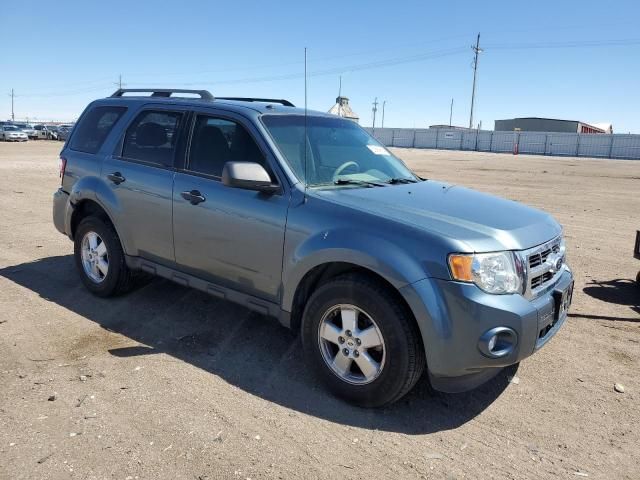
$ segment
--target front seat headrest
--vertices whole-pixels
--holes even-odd
[[[168,141],[167,133],[165,128],[159,124],[154,122],[147,122],[137,127],[136,132],[136,143],[138,146],[153,147],[157,147],[166,144]]]

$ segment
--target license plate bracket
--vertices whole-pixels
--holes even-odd
[[[554,320],[556,321],[565,316],[567,313],[572,301],[574,283],[573,281],[563,290],[557,290],[553,293],[554,303]]]

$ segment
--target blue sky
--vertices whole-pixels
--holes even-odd
[[[472,78],[472,44],[478,31],[485,51],[480,56],[475,120],[491,130],[495,119],[517,116],[538,116],[613,123],[614,131],[640,133],[640,2],[540,1],[535,2],[399,1],[296,1],[262,2],[255,1],[103,2],[57,0],[54,8],[43,9],[32,2],[10,2],[0,10],[0,29],[3,45],[0,61],[0,119],[10,118],[9,90],[16,89],[16,117],[69,120],[77,117],[89,100],[111,94],[121,73],[125,84],[132,87],[150,86],[204,88],[219,96],[262,96],[286,98],[301,106],[304,102],[303,48],[308,47],[308,104],[310,109],[329,110],[338,94],[338,77],[342,74],[342,90],[365,126],[371,126],[371,102],[386,100],[385,126],[423,127],[436,123],[448,123],[450,100],[454,98],[453,124],[468,125]]]

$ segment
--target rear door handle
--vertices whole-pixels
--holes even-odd
[[[115,184],[118,185],[126,180],[122,175],[120,172],[115,172],[110,174],[109,175],[108,173],[107,178]]]
[[[181,197],[190,202],[192,205],[196,205],[205,201],[207,199],[197,190],[190,190],[192,191],[187,191],[181,192]]]

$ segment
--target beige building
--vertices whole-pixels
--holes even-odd
[[[328,113],[340,116],[351,120],[357,123],[359,122],[359,118],[357,114],[352,110],[349,104],[349,99],[346,97],[340,96],[336,98],[336,102],[334,106],[328,111]]]

